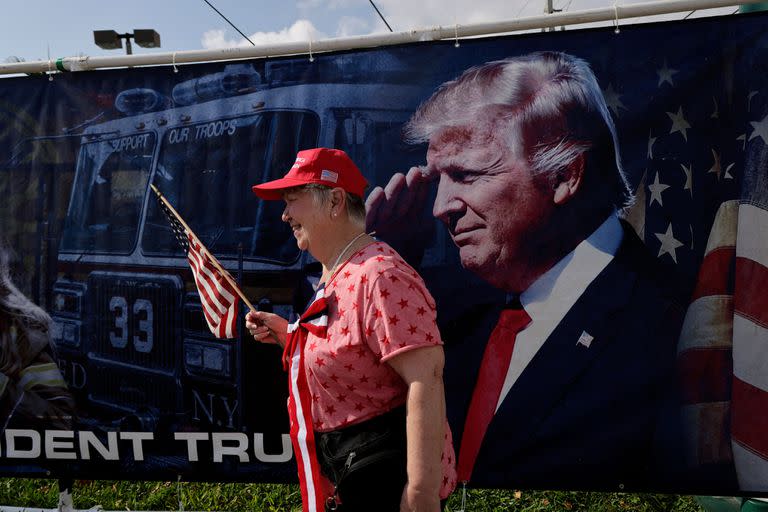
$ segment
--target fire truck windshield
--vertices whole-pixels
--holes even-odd
[[[153,182],[167,198],[212,253],[219,257],[236,257],[241,247],[245,257],[287,264],[295,262],[299,254],[289,228],[279,219],[283,206],[279,201],[258,201],[250,190],[253,184],[282,177],[294,162],[296,151],[316,146],[320,124],[315,114],[301,111],[265,111],[257,114],[171,128],[163,136]],[[142,241],[142,249],[145,254],[182,256],[181,251],[166,220],[155,201],[150,201]]]
[[[129,253],[135,245],[140,221],[140,214],[150,172],[156,137],[153,133],[140,133],[84,144],[81,151],[79,167],[61,241],[61,250],[67,252]]]

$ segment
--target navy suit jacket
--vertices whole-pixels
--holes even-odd
[[[541,347],[502,402],[486,432],[469,485],[484,487],[662,490],[675,487],[674,478],[680,468],[682,452],[675,368],[676,346],[682,314],[675,300],[663,290],[667,287],[655,269],[655,262],[630,226],[624,224],[624,238],[614,259],[594,280]],[[487,340],[498,319],[502,304],[479,304],[444,326],[446,359],[445,381],[448,417],[458,455],[467,411]],[[589,347],[577,343],[583,331],[594,337]]]

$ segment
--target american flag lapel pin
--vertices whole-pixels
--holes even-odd
[[[580,336],[577,342],[577,345],[581,345],[587,348],[589,348],[594,338],[593,336],[585,331],[583,331]]]

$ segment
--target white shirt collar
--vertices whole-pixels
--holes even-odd
[[[589,285],[612,260],[620,246],[623,236],[623,230],[615,212],[585,240],[553,267],[541,276],[526,290],[520,296],[520,302],[531,318],[531,323],[517,335],[508,371],[497,404],[498,409],[511,388],[538,351]]]
[[[542,321],[551,322],[556,326],[589,285],[614,257],[623,239],[623,231],[618,217],[615,212],[609,216],[594,232],[554,266],[541,276],[520,295],[521,304],[534,322]]]

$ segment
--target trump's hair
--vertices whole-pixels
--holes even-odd
[[[552,184],[580,155],[585,157],[584,189],[591,199],[605,205],[608,201],[615,209],[622,209],[632,204],[633,196],[622,168],[616,129],[597,81],[590,67],[584,60],[559,52],[539,52],[487,63],[470,69],[454,80],[444,83],[417,111],[405,127],[405,137],[412,143],[426,142],[439,131],[449,127],[472,126],[480,116],[492,113],[497,127],[503,129],[509,150],[524,155],[534,175],[546,177]]]

